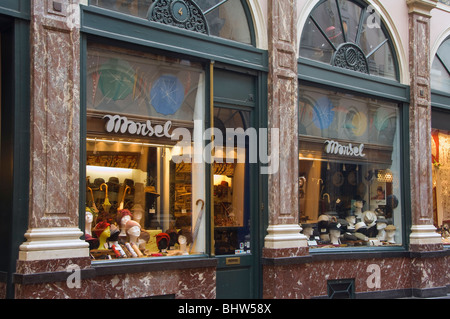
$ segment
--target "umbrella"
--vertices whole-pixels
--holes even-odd
[[[127,190],[129,195],[131,191],[131,188],[127,185],[125,188],[121,202],[120,202],[118,210],[119,210],[119,211],[123,209],[124,205],[124,200],[127,192]]]
[[[106,183],[104,183],[100,185],[100,190],[102,190],[102,186],[105,186],[105,191],[106,193],[104,202],[102,206],[103,206],[105,212],[108,212],[111,206],[112,206],[110,202],[109,203],[108,192],[108,187]]]
[[[168,74],[160,76],[155,82],[150,92],[150,102],[157,112],[164,115],[172,115],[176,113],[182,105],[184,98],[184,87],[180,80],[176,76]]]
[[[100,89],[104,96],[109,98],[115,101],[119,100],[123,100],[127,98],[133,91],[135,79],[135,72],[129,63],[123,60],[117,59],[110,59],[109,61],[103,64],[100,68],[100,75],[97,83]]]
[[[199,214],[197,217],[197,219],[194,230],[193,235],[193,239],[192,244],[191,244],[189,253],[191,253],[192,250],[195,242],[198,235],[199,228],[203,213],[204,204],[205,204],[203,200],[202,199],[198,199],[196,202],[196,205],[198,205],[200,201],[202,204]]]

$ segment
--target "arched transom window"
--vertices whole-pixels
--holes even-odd
[[[253,44],[252,34],[250,24],[249,14],[244,0],[90,0],[91,5],[97,6],[161,23],[192,31],[219,37],[247,44]]]
[[[372,6],[358,0],[322,0],[313,9],[307,20],[302,33],[300,44],[300,57],[314,60],[346,69],[391,79],[398,80],[398,75],[391,40],[379,15]]]
[[[431,88],[437,90],[446,92],[450,92],[450,36],[442,43],[437,52],[435,56],[432,64],[431,75]]]

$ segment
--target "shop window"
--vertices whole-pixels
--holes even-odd
[[[193,31],[207,34],[247,44],[252,44],[250,28],[244,6],[241,0],[230,0],[226,1],[218,0],[188,0],[166,1],[142,0],[90,0],[90,4],[92,5],[154,21],[172,25]]]
[[[342,68],[395,80],[397,79],[397,73],[391,43],[379,14],[370,6],[359,1],[339,0],[322,0],[313,10],[307,20],[301,36],[300,49],[300,57],[314,60]]]
[[[243,132],[248,129],[249,121],[249,112],[225,108],[215,107],[214,125],[221,132],[221,136],[215,136],[215,140],[217,149],[215,153],[214,174],[214,251],[215,255],[246,254],[251,253],[250,223],[249,202],[249,174],[247,162],[248,141]],[[238,129],[233,131],[238,134],[227,134],[227,129]],[[231,149],[226,145],[234,145]],[[242,134],[239,134],[239,130],[242,129]]]
[[[431,71],[431,88],[437,90],[445,92],[450,92],[450,38],[445,40],[439,48],[433,60]]]
[[[396,246],[402,244],[402,232],[400,122],[399,108],[397,104],[362,96],[306,86],[301,86],[299,96],[299,219],[302,225],[302,231],[308,238],[310,248],[360,247],[375,246]]]
[[[443,244],[447,246],[450,245],[450,189],[448,182],[450,179],[450,160],[449,156],[450,152],[450,130],[432,129],[432,157],[433,171],[432,176],[433,185],[433,216],[434,223],[441,235]]]
[[[86,174],[86,239],[90,244],[92,259],[148,258],[200,254],[205,253],[205,163],[192,164],[178,160],[178,138],[172,141],[172,134],[178,128],[190,133],[191,139],[184,141],[189,149],[194,140],[203,148],[202,136],[194,132],[204,130],[205,84],[203,67],[186,59],[179,59],[120,49],[113,47],[89,44],[87,52],[86,102],[87,107]]]

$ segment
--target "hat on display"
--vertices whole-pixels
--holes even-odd
[[[374,212],[370,211],[366,211],[365,213],[364,211],[364,215],[363,219],[366,224],[369,225],[377,221],[377,216]]]
[[[341,224],[337,222],[331,222],[328,227],[329,231],[336,230],[342,232],[344,231]]]
[[[392,224],[388,225],[385,229],[387,231],[395,231],[396,229],[397,228],[393,225]]]
[[[156,241],[158,249],[162,250],[167,248],[169,244],[170,240],[170,236],[166,233],[160,233],[156,235]]]
[[[127,232],[130,228],[134,227],[138,227],[141,228],[141,225],[137,222],[133,220],[129,220],[125,225],[125,228]]]
[[[359,222],[355,224],[355,229],[356,231],[360,230],[368,228],[367,227],[367,225],[363,222]]]
[[[158,197],[160,196],[160,194],[156,192],[156,188],[153,186],[147,186],[144,188],[144,192],[150,194],[154,195]]]
[[[92,230],[94,234],[95,234],[98,239],[104,231],[109,227],[110,227],[110,224],[107,222],[103,221],[98,223],[97,223],[93,230]]]

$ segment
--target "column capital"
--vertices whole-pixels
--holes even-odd
[[[409,9],[409,13],[415,13],[419,14],[430,17],[430,11],[437,6],[438,1],[436,0],[406,0]]]

